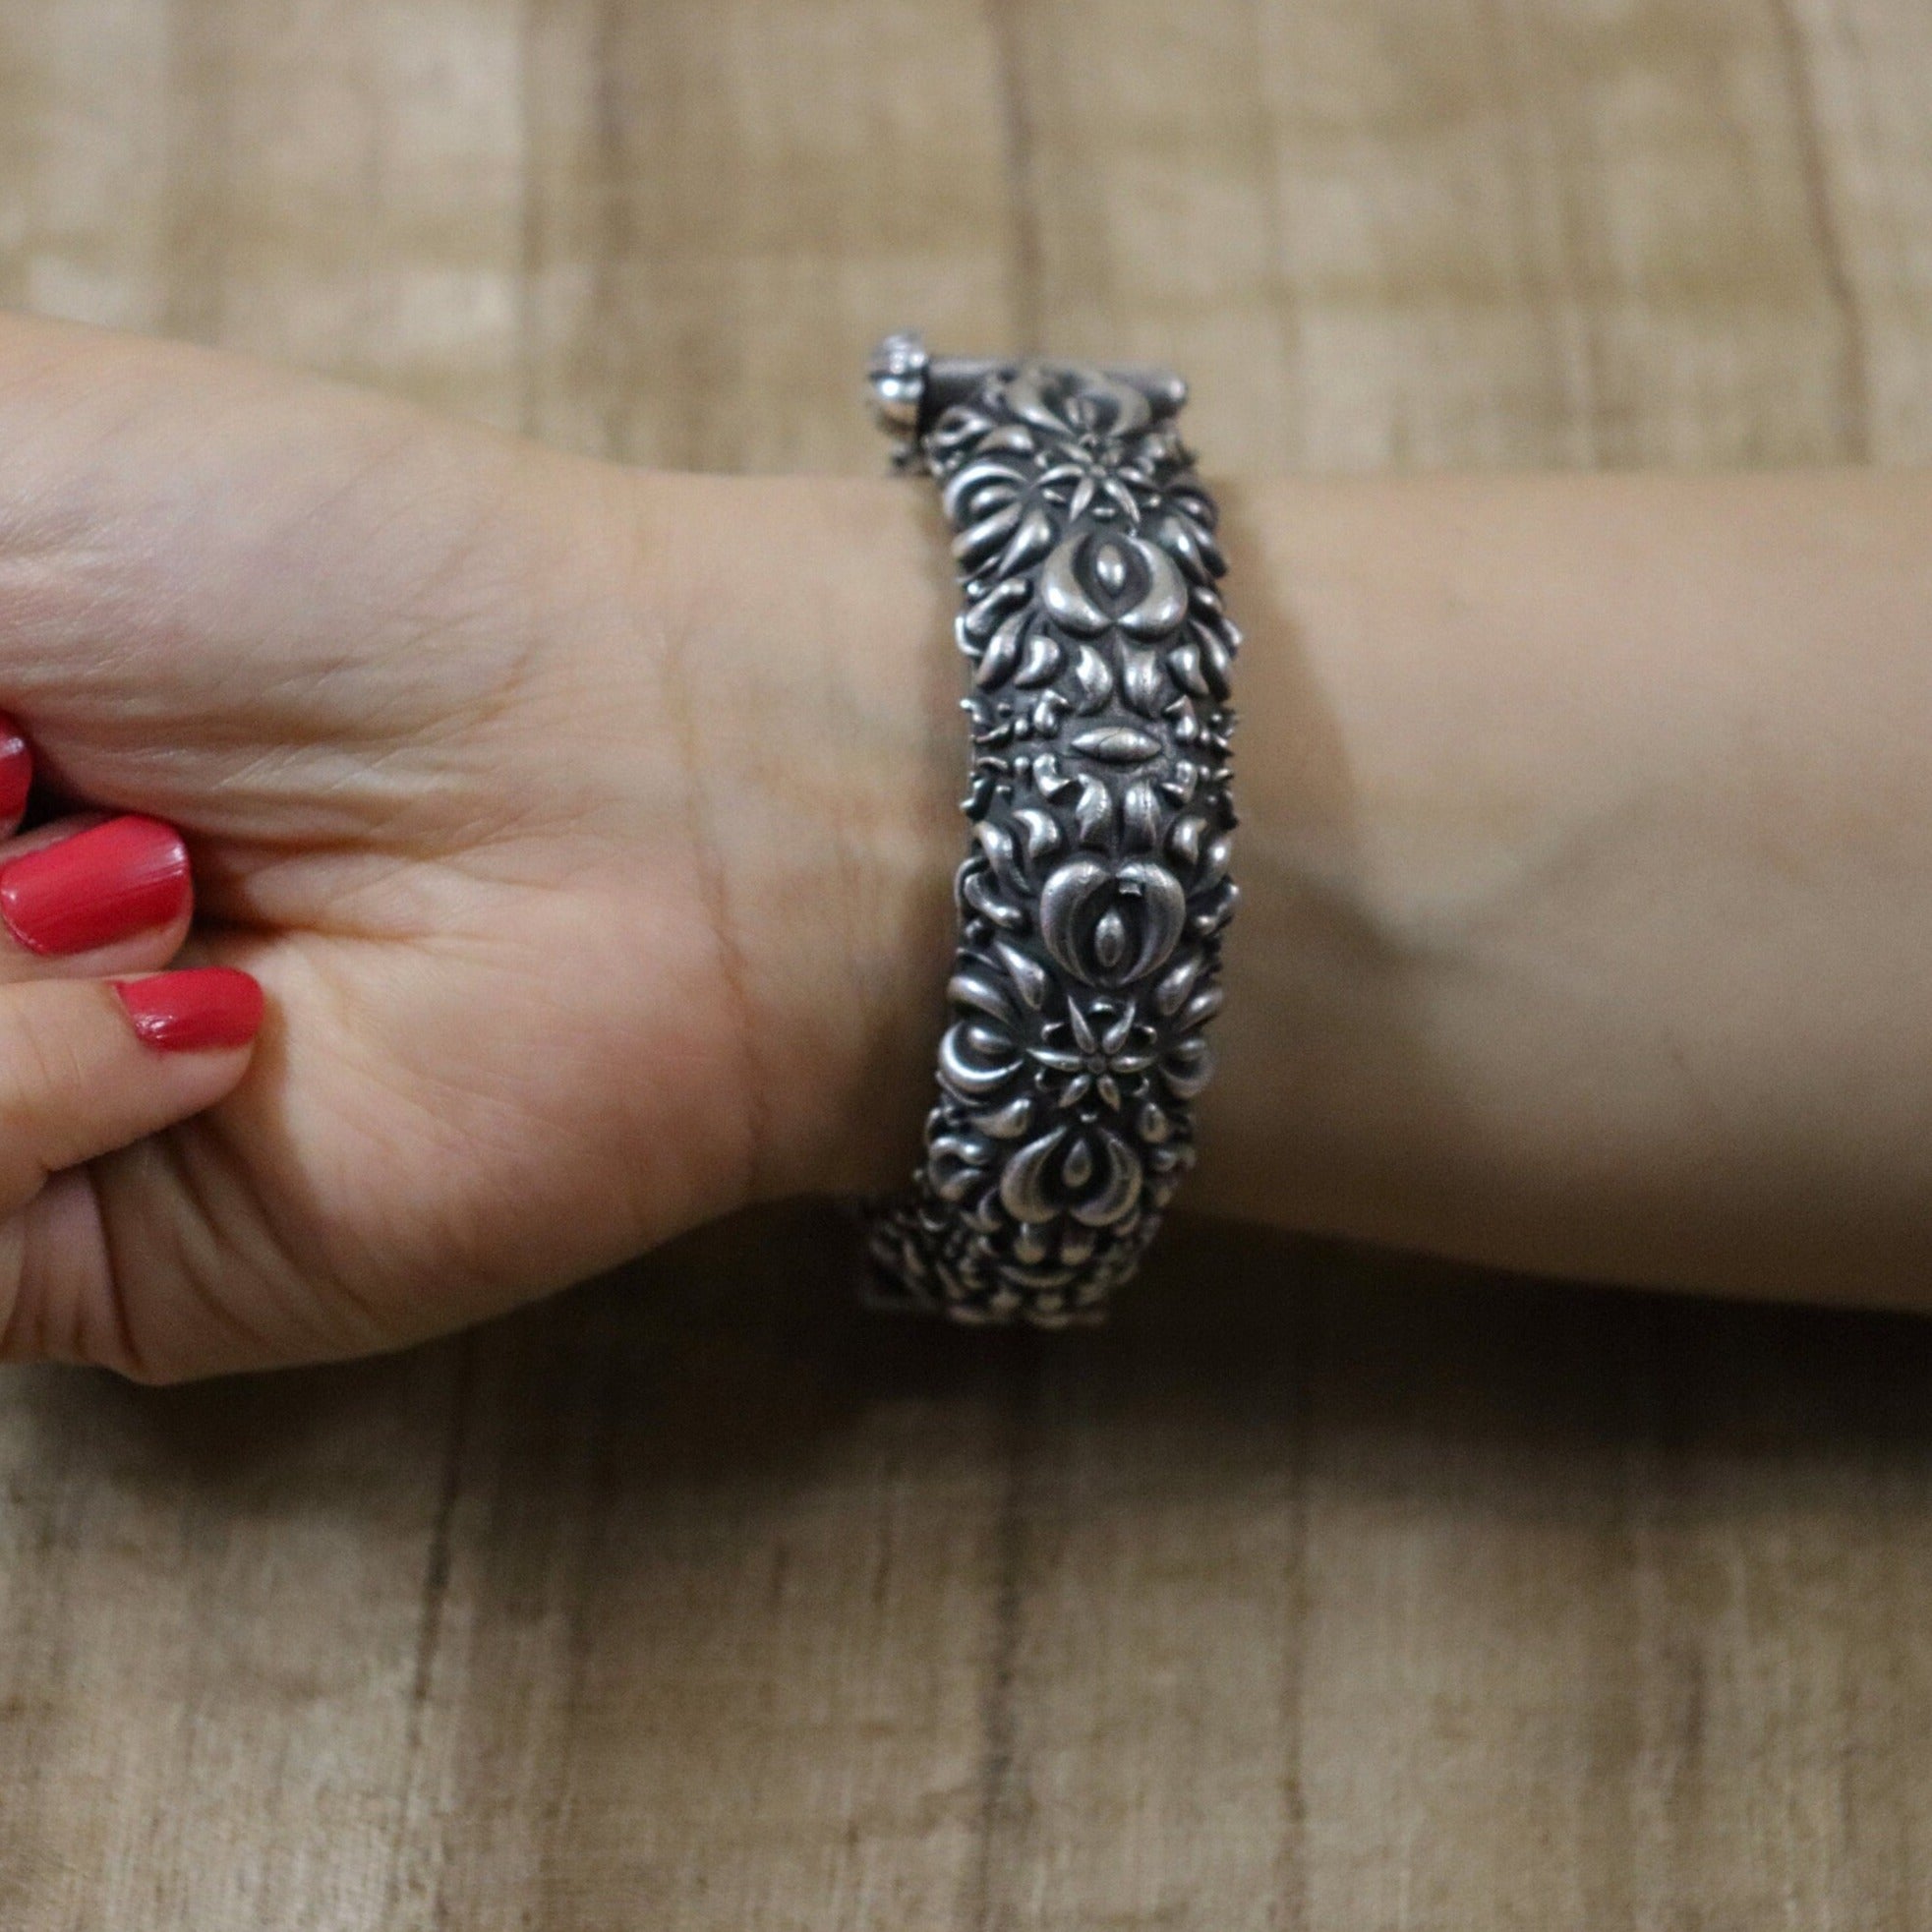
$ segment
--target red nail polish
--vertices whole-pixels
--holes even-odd
[[[172,1052],[241,1047],[254,1039],[263,1020],[264,1000],[261,986],[250,974],[230,968],[197,968],[169,972],[136,980],[115,982],[114,989],[127,1010],[138,1035],[150,1046]]]
[[[19,944],[42,956],[75,956],[170,923],[188,909],[192,893],[188,855],[179,835],[170,827],[152,819],[129,816],[115,819],[16,859],[0,871],[0,916]]]
[[[13,721],[4,714],[0,714],[0,824],[11,827],[17,823],[25,811],[30,788],[32,763],[29,746]]]

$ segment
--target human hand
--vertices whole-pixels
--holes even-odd
[[[911,1158],[945,952],[954,755],[943,554],[916,497],[890,484],[670,479],[596,464],[236,358],[13,319],[0,322],[0,691],[62,805],[161,823],[93,835],[142,845],[164,878],[104,944],[57,953],[0,946],[0,1354],[89,1361],[153,1380],[386,1348],[483,1317],[760,1197],[879,1184]],[[184,946],[220,979],[145,978],[136,999],[226,998],[217,1043],[165,1052],[142,1041],[108,980],[158,972]],[[106,873],[85,867],[53,896],[96,906]],[[240,968],[267,989],[267,1021],[250,1053],[251,998]],[[198,897],[192,928],[186,881],[164,826],[185,834]],[[0,856],[71,834],[61,821]]]

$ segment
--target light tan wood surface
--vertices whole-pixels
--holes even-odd
[[[1074,1344],[881,1324],[849,1309],[836,1217],[807,1205],[715,1229],[550,1307],[406,1359],[165,1394],[37,1371],[0,1381],[0,1927],[6,1932],[838,1932],[1932,1927],[1932,1327],[1904,1320],[1648,1301],[1179,1220],[1117,1329]],[[873,467],[852,372],[876,332],[908,320],[955,347],[1025,344],[1170,360],[1196,377],[1195,438],[1221,469],[1924,461],[1932,452],[1932,11],[1923,0],[0,0],[0,302],[265,351],[616,458],[716,468]]]

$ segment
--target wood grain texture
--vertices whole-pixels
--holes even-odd
[[[0,1384],[0,1925],[12,1932],[947,1932],[1923,1927],[1932,1916],[1932,1327],[1897,1319],[1654,1303],[1181,1221],[1117,1329],[1077,1346],[882,1325],[849,1311],[834,1218],[804,1206],[715,1229],[553,1306],[401,1361],[162,1395],[38,1372]],[[1165,356],[1197,378],[1197,437],[1221,468],[1718,464],[1932,459],[1932,17],[1917,0],[0,0],[0,301],[287,356],[620,460],[713,467],[872,467],[851,372],[882,326],[914,318],[941,341]]]

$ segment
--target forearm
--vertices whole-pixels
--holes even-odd
[[[1249,895],[1230,945],[1221,1079],[1203,1104],[1198,1205],[1557,1272],[1752,1292],[1897,1301],[1932,1301],[1932,488],[1919,478],[1851,474],[1720,479],[1541,478],[1273,487],[1234,493],[1231,538],[1252,643],[1241,664],[1240,867]]]
[[[1236,871],[1245,897],[1227,945],[1227,1005],[1213,1031],[1222,1072],[1199,1107],[1200,1161],[1182,1205],[1556,1272],[1756,1292],[1907,1302],[1932,1299],[1932,1013],[1925,996],[1932,900],[1932,485],[1913,477],[1845,474],[1720,479],[1536,478],[1224,486],[1231,603],[1250,636],[1238,668]],[[929,1080],[948,947],[944,878],[965,845],[952,800],[965,769],[940,539],[915,492],[887,484],[820,487],[811,517],[845,519],[853,591],[827,673],[863,713],[845,749],[863,758],[878,946],[854,981],[874,995],[862,1072],[849,1076],[839,1185],[889,1184],[908,1161]]]

